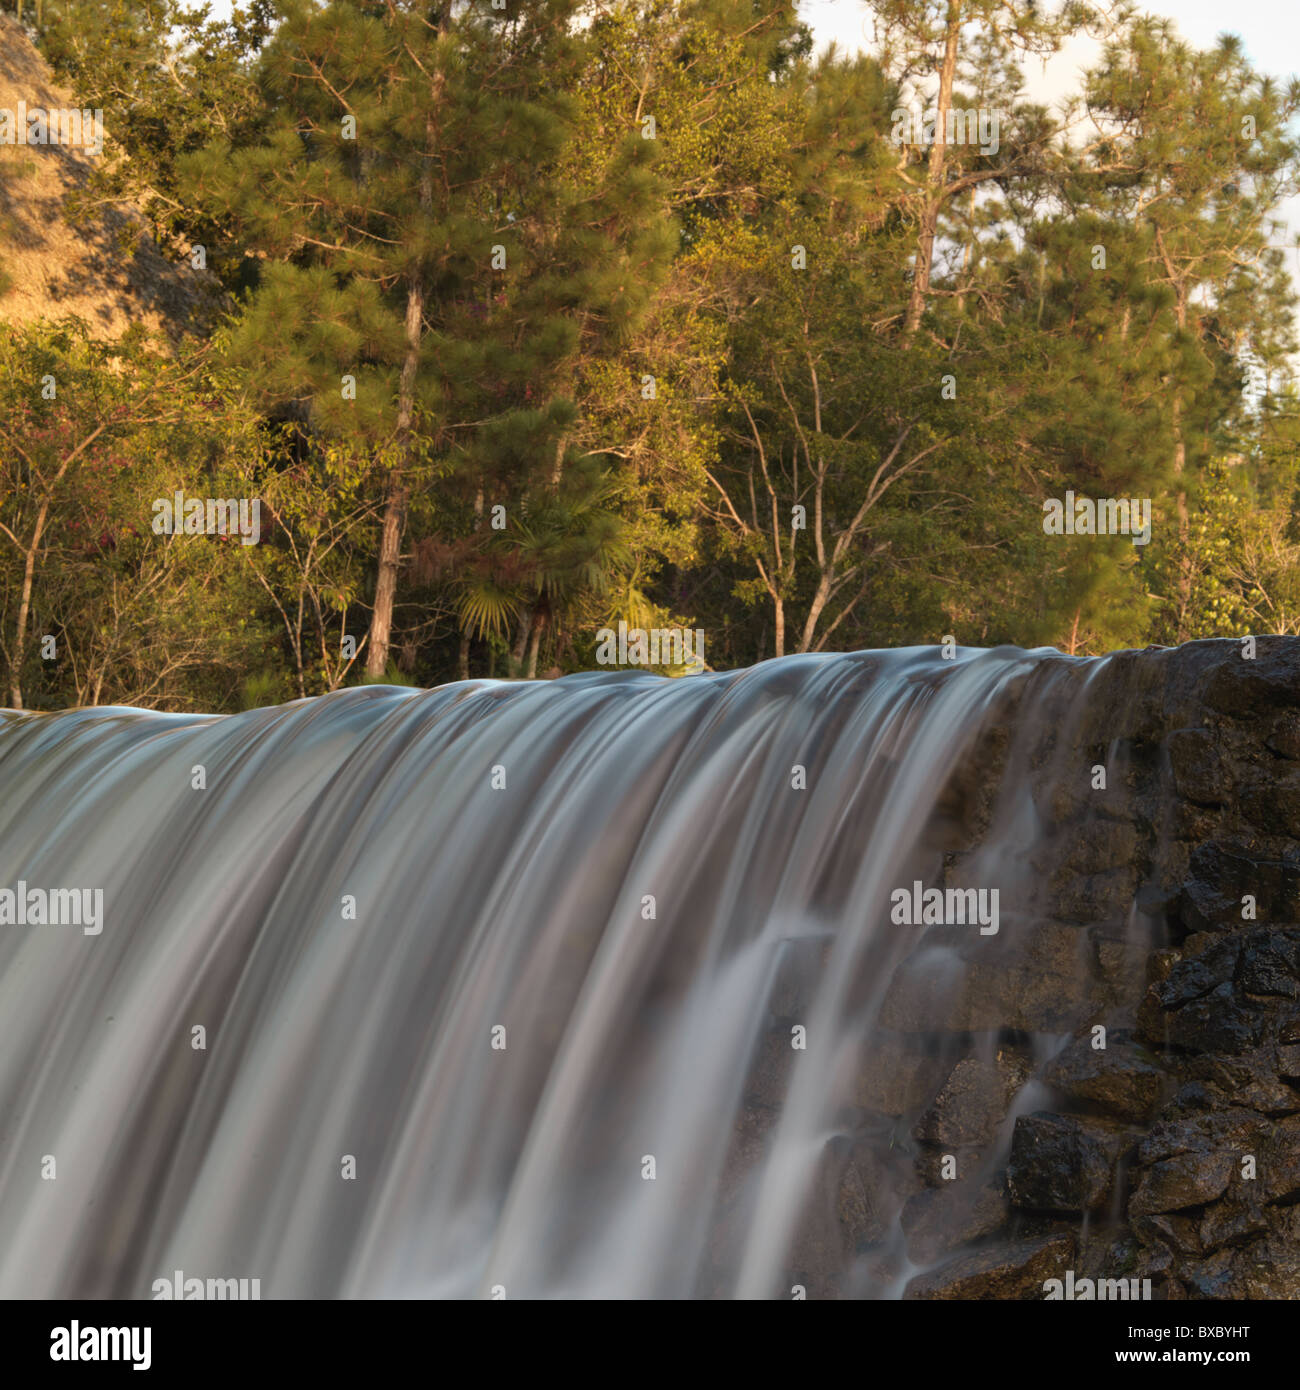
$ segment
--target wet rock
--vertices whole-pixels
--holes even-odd
[[[970,1032],[1005,1030],[1069,1032],[1093,1017],[1097,982],[1092,973],[1087,933],[1074,926],[1045,921],[1004,921],[999,935],[969,938],[955,947],[924,946],[905,961],[892,980],[881,1009],[881,1026],[900,1032],[923,1032],[931,1029]]]
[[[964,1244],[996,1232],[1005,1224],[1011,1208],[1001,1181],[972,1185],[953,1182],[915,1194],[903,1208],[901,1220],[907,1239],[909,1256],[916,1264],[928,1263]]]
[[[1212,641],[1114,658],[1089,678],[1085,702],[1060,685],[1036,707],[1042,719],[1021,738],[1016,731],[1016,702],[1035,697],[1036,682],[1019,687],[993,742],[954,774],[941,800],[944,869],[971,862],[975,878],[1007,852],[987,771],[1006,766],[1048,833],[1026,838],[1015,900],[1004,891],[999,935],[931,929],[889,984],[880,1019],[896,1043],[879,1073],[854,1083],[863,1108],[892,1113],[905,1169],[925,1185],[901,1209],[910,1260],[944,1262],[912,1282],[907,1297],[1033,1297],[1060,1271],[1033,1267],[1044,1247],[1077,1226],[1089,1277],[1150,1277],[1157,1298],[1300,1296],[1300,898],[1300,640],[1260,639],[1257,661],[1244,660],[1237,642]],[[1048,1035],[1074,1035],[1026,1084],[1043,1088],[1024,1100],[1041,1108],[1016,1120],[1004,1177],[996,1142],[1012,1094],[986,1046],[1040,1056]],[[868,1231],[864,1182],[838,1198],[841,1228]],[[900,1247],[880,1238],[858,1256],[858,1270]],[[1092,790],[1087,772],[1098,761],[1107,768],[1107,789]],[[1093,1049],[1091,1026],[1105,1024],[1109,1047]],[[943,1156],[955,1156],[958,1178],[943,1181]]]
[[[1211,932],[1196,932],[1185,938],[1180,949],[1182,958],[1198,957],[1222,945],[1224,937],[1221,933]]]
[[[1166,1035],[1170,1045],[1191,1050],[1226,1053],[1244,1053],[1259,1045],[1266,1035],[1270,1016],[1266,1010],[1238,1001],[1231,982],[1225,982],[1202,998],[1197,999],[1166,1015]]]
[[[1254,1181],[1258,1183],[1263,1200],[1268,1202],[1293,1201],[1300,1190],[1300,1116],[1292,1116],[1270,1125],[1258,1144],[1257,1177]],[[1251,1180],[1242,1180],[1242,1188],[1248,1188]]]
[[[1242,898],[1248,894],[1255,899],[1260,920],[1293,921],[1300,919],[1300,866],[1287,859],[1268,857],[1235,842],[1211,842],[1197,846],[1190,856],[1185,881],[1179,896],[1177,912],[1189,931],[1224,931],[1242,927]]]
[[[930,1106],[917,1123],[913,1131],[915,1138],[929,1143],[950,1146],[976,1145],[986,1142],[993,1136],[1005,1116],[1010,1100],[1029,1074],[1028,1062],[1009,1052],[1002,1052],[993,1063],[970,1057],[964,1059],[954,1068]]]
[[[1215,945],[1197,955],[1182,959],[1172,965],[1166,978],[1152,986],[1152,993],[1165,1011],[1178,1009],[1209,994],[1224,983],[1231,983],[1241,947],[1239,939],[1230,937],[1226,939],[1218,938]]]
[[[745,1102],[777,1108],[783,1105],[793,1067],[801,1054],[791,1046],[792,1035],[787,1027],[778,1025],[764,1032],[759,1041],[756,1056],[747,1080],[745,1095]]]
[[[931,1100],[951,1068],[951,1062],[928,1053],[921,1046],[891,1034],[878,1033],[871,1040],[855,1073],[854,1101],[865,1109],[895,1116],[917,1111]]]
[[[1166,1297],[1168,1275],[1175,1263],[1174,1255],[1161,1242],[1144,1246],[1132,1232],[1093,1228],[1080,1233],[1080,1246],[1074,1267],[1072,1291],[1068,1275],[1061,1297],[1069,1297],[1071,1291],[1076,1301],[1089,1296],[1098,1301],[1139,1301],[1151,1297]],[[1084,1281],[1091,1281],[1091,1288],[1085,1286]]]
[[[1096,700],[1090,700],[1089,721],[1116,739],[1156,739],[1169,729],[1196,721],[1188,711],[1199,707],[1202,699],[1196,689],[1202,671],[1223,660],[1223,653],[1212,650],[1212,644],[1190,644],[1176,650],[1176,661],[1174,649],[1156,648],[1114,654],[1091,689]],[[1173,681],[1185,689],[1170,688]]]
[[[1222,1108],[1213,1088],[1200,1081],[1189,1081],[1180,1086],[1169,1103],[1164,1107],[1163,1122],[1170,1122],[1186,1115]]]
[[[1105,1005],[1108,1010],[1131,1012],[1140,1002],[1146,989],[1145,964],[1151,949],[1149,944],[1111,934],[1109,930],[1093,930],[1089,933],[1095,944],[1099,971],[1105,994]]]
[[[1184,1048],[1190,1051],[1243,1054],[1263,1042],[1273,1021],[1267,1008],[1239,996],[1233,981],[1242,947],[1242,936],[1232,935],[1194,957],[1177,961],[1169,967],[1164,979],[1155,980],[1138,1012],[1139,1040],[1152,1045]]]
[[[1172,1214],[1136,1216],[1132,1221],[1133,1230],[1145,1245],[1161,1244],[1178,1256],[1200,1258],[1204,1252],[1197,1221],[1191,1216]]]
[[[1267,776],[1242,787],[1241,802],[1243,813],[1250,823],[1268,832],[1293,836],[1300,835],[1300,775],[1293,773],[1281,777]]]
[[[1128,1208],[1130,1218],[1179,1210],[1215,1200],[1226,1190],[1234,1170],[1235,1156],[1229,1153],[1216,1153],[1207,1155],[1181,1154],[1157,1163],[1142,1173]]]
[[[1242,1107],[1198,1115],[1182,1116],[1156,1123],[1138,1146],[1137,1157],[1139,1163],[1146,1165],[1178,1155],[1204,1156],[1220,1150],[1244,1151],[1256,1144],[1267,1127],[1261,1117]]]
[[[1163,982],[1182,958],[1182,952],[1169,948],[1164,948],[1153,951],[1147,962],[1147,981],[1153,987]]]
[[[1001,1243],[954,1258],[937,1269],[918,1276],[910,1282],[904,1295],[906,1299],[929,1300],[967,1299],[982,1300],[1029,1300],[1043,1298],[1045,1281],[1054,1278],[1062,1278],[1074,1259],[1075,1239],[1071,1233],[1059,1232],[1021,1241]]]
[[[1008,1170],[1008,1185],[1012,1203],[1019,1208],[1080,1213],[1102,1209],[1108,1204],[1113,1188],[1117,1164],[1133,1143],[1129,1133],[1104,1121],[1043,1112],[1017,1118]]]
[[[1257,931],[1249,933],[1243,941],[1237,970],[1237,985],[1245,993],[1259,995],[1274,995],[1291,999],[1300,998],[1300,932],[1293,929],[1285,931]]]
[[[1090,1032],[1074,1040],[1043,1069],[1040,1079],[1076,1102],[1092,1106],[1116,1118],[1137,1121],[1145,1120],[1156,1108],[1166,1083],[1165,1074],[1154,1054],[1136,1044],[1112,1038],[1105,1049],[1094,1049]]]
[[[1257,656],[1252,660],[1238,655],[1228,657],[1214,672],[1205,690],[1204,700],[1211,708],[1230,715],[1251,718],[1276,710],[1294,708],[1300,701],[1300,653],[1292,644],[1279,647],[1260,639],[1257,645]]]
[[[1204,728],[1177,730],[1167,736],[1165,743],[1177,792],[1182,797],[1199,804],[1218,806],[1227,801],[1231,788],[1231,780],[1212,733]]]
[[[831,940],[828,934],[801,938],[793,937],[782,942],[780,955],[768,1007],[775,1018],[780,1020],[795,1019],[804,1016],[811,1005],[831,948]]]
[[[1294,1216],[1297,1209],[1291,1208],[1283,1220],[1272,1220],[1270,1234],[1239,1247],[1226,1247],[1215,1251],[1202,1261],[1189,1263],[1181,1272],[1190,1297],[1202,1299],[1249,1299],[1294,1300],[1300,1290],[1300,1230]]]
[[[1123,914],[1132,903],[1138,886],[1138,874],[1136,862],[1113,864],[1109,869],[1089,875],[1078,875],[1071,869],[1063,868],[1051,877],[1054,913],[1066,922],[1088,924]]]
[[[1161,1241],[1142,1248],[1131,1270],[1132,1275],[1140,1279],[1150,1278],[1154,1284],[1168,1280],[1171,1276],[1178,1262],[1172,1249]]]
[[[988,1165],[988,1155],[984,1146],[920,1146],[916,1154],[916,1167],[925,1188],[942,1189],[954,1182],[963,1182],[984,1173]]]
[[[1219,807],[1211,808],[1194,803],[1179,801],[1174,807],[1171,826],[1172,834],[1179,840],[1199,844],[1211,840],[1219,828]]]
[[[750,1103],[741,1105],[732,1128],[732,1134],[719,1185],[720,1205],[729,1206],[734,1202],[766,1157],[772,1131],[779,1119],[779,1110]]]
[[[857,1254],[882,1238],[901,1200],[892,1190],[888,1152],[877,1136],[835,1136],[825,1145],[813,1176],[790,1254],[791,1281],[804,1284],[811,1298],[840,1297],[844,1274]]]
[[[1300,1093],[1279,1079],[1281,1050],[1267,1047],[1247,1052],[1237,1057],[1211,1056],[1190,1058],[1184,1070],[1206,1086],[1204,1105],[1225,1108],[1237,1105],[1268,1115],[1284,1115],[1300,1111]]]
[[[1268,1222],[1261,1204],[1257,1201],[1220,1201],[1209,1207],[1200,1223],[1198,1234],[1203,1249],[1208,1252],[1224,1246],[1241,1244],[1268,1229]]]
[[[1076,778],[1071,780],[1058,780],[1038,781],[1035,785],[1035,797],[1045,824],[1066,825],[1091,809],[1096,794],[1090,791],[1087,784]]]
[[[984,831],[993,810],[1011,737],[1010,728],[1005,724],[994,724],[984,728],[965,757],[955,764],[944,787],[936,799],[933,813],[926,827],[926,840],[932,846],[956,850],[966,847]]]
[[[1074,828],[1062,861],[1065,869],[1074,875],[1089,875],[1119,869],[1126,874],[1136,861],[1139,838],[1137,827],[1126,821],[1091,819]]]
[[[831,1159],[838,1168],[835,1196],[835,1210],[838,1227],[846,1248],[856,1250],[865,1245],[884,1240],[895,1205],[890,1199],[894,1195],[888,1158],[879,1141],[859,1138],[836,1146],[839,1150]]]
[[[1265,742],[1268,748],[1283,757],[1300,762],[1300,714],[1295,711],[1288,711],[1277,718]]]

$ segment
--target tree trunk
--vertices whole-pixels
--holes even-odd
[[[1180,553],[1176,585],[1178,597],[1178,619],[1175,641],[1179,644],[1187,639],[1187,617],[1191,602],[1192,577],[1190,556],[1187,552],[1190,536],[1188,505],[1184,477],[1186,465],[1186,446],[1182,417],[1182,399],[1177,386],[1172,395],[1172,428],[1174,440],[1174,472],[1177,480],[1176,505]],[[1162,258],[1170,283],[1176,294],[1176,320],[1180,333],[1186,333],[1188,316],[1186,282],[1179,274],[1169,253],[1159,223],[1154,223],[1156,244]]]
[[[775,597],[774,601],[775,647],[775,656],[779,658],[785,656],[785,623],[784,602],[781,597]]]
[[[534,604],[521,616],[515,643],[511,654],[516,675],[522,667],[528,644],[536,619],[536,605]]]
[[[831,594],[832,571],[824,568],[807,615],[797,650],[800,654],[811,650],[818,622]]]
[[[425,296],[423,280],[418,276],[409,288],[405,327],[407,346],[399,387],[397,434],[402,456],[390,475],[382,530],[375,598],[369,634],[366,671],[370,678],[381,678],[388,665],[398,573],[409,495],[406,473],[411,447],[411,431],[414,409],[414,391],[419,361]]]
[[[31,605],[36,559],[49,511],[49,498],[47,494],[38,510],[31,541],[24,558],[24,569],[18,613],[16,618],[13,654],[10,677],[11,707],[16,710],[24,709],[21,681],[22,668],[25,655],[27,628]]]
[[[526,679],[533,681],[536,677],[540,640],[543,625],[538,614],[534,619],[531,638],[529,644],[528,661]]]
[[[426,286],[422,271],[416,270],[409,283],[405,323],[406,350],[400,379],[396,440],[399,447],[398,462],[390,476],[381,540],[374,607],[370,629],[366,669],[368,677],[381,678],[388,664],[399,565],[409,494],[407,471],[411,462],[415,388],[422,340]],[[431,115],[426,121],[426,148],[420,188],[420,204],[426,215],[432,212],[432,153],[435,133]]]
[[[1074,615],[1072,628],[1068,644],[1066,650],[1067,654],[1072,656],[1077,653],[1078,643],[1078,632],[1081,615],[1081,608],[1077,607]]]
[[[961,24],[961,0],[948,0],[945,54],[941,70],[936,115],[935,137],[930,152],[927,177],[927,199],[923,207],[911,292],[905,318],[903,338],[905,343],[910,341],[919,327],[929,289],[934,246],[943,198],[941,183],[946,151],[946,122],[951,103]]]
[[[1176,396],[1173,403],[1175,441],[1174,471],[1178,481],[1176,507],[1180,552],[1177,580],[1178,608],[1178,625],[1175,637],[1175,643],[1182,643],[1189,638],[1188,615],[1191,605],[1192,583],[1192,558],[1188,551],[1190,540],[1190,526],[1187,493],[1184,485],[1184,475],[1186,463],[1186,446],[1181,425],[1181,402]]]
[[[381,678],[388,665],[400,553],[409,493],[401,473],[396,471],[391,478],[385,508],[374,606],[369,632],[366,672],[370,678]]]

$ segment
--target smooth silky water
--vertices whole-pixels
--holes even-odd
[[[926,950],[927,928],[890,921],[893,889],[943,881],[945,798],[975,744],[998,720],[1035,718],[1026,689],[1087,685],[1090,662],[1012,649],[942,655],[933,648],[778,659],[744,671],[668,681],[645,674],[586,674],[535,684],[473,681],[426,691],[374,686],[228,717],[98,709],[0,718],[0,887],[103,888],[105,921],[97,936],[70,925],[0,925],[0,1296],[149,1297],[153,1280],[173,1275],[260,1278],[262,1297],[787,1297],[819,1257],[807,1240],[827,1145],[873,1118],[851,1105],[856,1078],[872,1068],[875,1018],[899,962]],[[1034,895],[1024,856],[1039,814],[1017,790],[1013,755],[998,800],[998,833],[985,835],[961,882],[998,889],[1008,923]],[[886,1189],[884,1235],[867,1250],[840,1251],[826,1277],[842,1295],[896,1298],[913,1272]],[[936,945],[929,969],[952,973],[954,956]]]

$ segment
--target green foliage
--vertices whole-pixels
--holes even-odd
[[[216,392],[197,363],[182,366],[157,356],[140,340],[108,349],[90,340],[83,324],[66,322],[7,334],[0,341],[0,413],[6,421],[7,447],[0,455],[0,650],[7,666],[10,703],[45,708],[112,701],[167,708],[226,706],[247,664],[257,660],[268,639],[255,596],[238,556],[239,538],[154,534],[154,499],[171,499],[177,490],[197,497],[237,497],[260,447],[255,425]],[[41,638],[53,638],[55,656],[43,656]]]
[[[246,677],[240,685],[240,709],[247,710],[276,705],[288,698],[288,691],[286,687],[285,672],[271,670],[263,670]]]
[[[362,685],[376,685],[414,687],[418,683],[399,669],[395,663],[390,663],[381,675],[372,676],[362,674],[355,684]]]
[[[38,40],[43,54],[82,107],[104,110],[109,144],[73,209],[92,219],[104,199],[130,198],[140,204],[160,242],[219,247],[228,239],[229,226],[220,208],[208,216],[185,199],[177,170],[180,160],[210,143],[215,132],[235,146],[252,138],[262,119],[259,95],[252,80],[251,64],[272,31],[274,0],[237,0],[228,19],[213,19],[208,5],[190,5],[181,0],[45,0]]]
[[[1293,379],[1295,303],[1278,237],[1280,208],[1297,191],[1296,86],[1265,79],[1229,38],[1199,52],[1162,21],[1122,12],[1072,106],[1053,114],[1028,99],[1019,66],[1092,24],[1089,7],[968,0],[954,28],[946,0],[872,0],[881,39],[870,54],[816,53],[794,5],[734,0],[509,0],[505,10],[413,0],[250,0],[225,23],[173,0],[48,0],[40,42],[62,78],[105,113],[114,150],[85,195],[142,197],[160,235],[201,243],[236,300],[228,322],[168,360],[138,337],[104,346],[70,323],[9,334],[0,350],[0,606],[0,646],[11,703],[243,708],[357,684],[550,674],[593,667],[600,626],[703,628],[714,669],[782,653],[935,642],[1047,644],[1078,653],[1263,630],[1300,631],[1300,418]],[[150,504],[175,492],[260,499],[264,534],[257,547],[152,533]],[[1000,112],[1000,148],[898,141],[895,109],[934,103],[947,70],[953,106]],[[1046,535],[1042,506],[1067,495],[1151,500],[1153,537]]]

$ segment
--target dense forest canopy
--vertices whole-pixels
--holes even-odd
[[[41,710],[94,702],[227,711],[380,679],[429,685],[461,677],[555,675],[595,667],[603,628],[699,630],[713,670],[799,652],[935,643],[1049,645],[1077,654],[1300,627],[1295,308],[1279,209],[1298,190],[1297,85],[1256,72],[1231,36],[1202,52],[1135,7],[1021,0],[872,0],[878,41],[864,53],[818,52],[794,5],[762,0],[249,0],[227,21],[163,0],[29,0],[21,18],[64,91],[104,116],[106,144],[67,215],[85,222],[116,201],[136,206],[165,257],[208,276],[213,306],[200,333],[104,337],[73,318],[6,323],[7,259],[28,151],[0,147],[0,655],[8,704]],[[1060,110],[1029,100],[1022,70],[1083,31],[1101,39],[1100,57]],[[185,499],[257,499],[259,535],[184,533]],[[1079,501],[1150,505],[1150,538],[1074,526]]]

